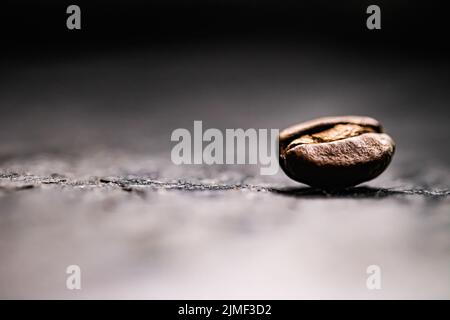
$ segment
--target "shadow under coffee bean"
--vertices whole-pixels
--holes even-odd
[[[290,127],[282,131],[279,136],[280,150],[280,166],[287,175],[294,180],[311,186],[328,190],[341,189],[354,186],[377,177],[387,168],[395,151],[395,144],[392,138],[383,132],[381,125],[377,120],[367,117],[349,116],[319,118]]]

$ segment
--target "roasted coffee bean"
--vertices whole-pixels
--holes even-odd
[[[377,120],[368,117],[350,116],[320,118],[305,122],[286,129],[280,132],[279,140],[280,148],[280,165],[285,173],[294,180],[315,187],[325,189],[340,189],[353,186],[372,179],[381,174],[388,167],[395,150],[395,144],[391,137],[384,133],[380,124]]]

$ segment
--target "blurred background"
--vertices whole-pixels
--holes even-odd
[[[446,141],[448,112],[448,46],[445,13],[437,3],[412,3],[408,1],[377,1],[382,10],[382,29],[370,31],[366,27],[368,1],[329,2],[325,1],[184,1],[170,0],[117,2],[93,1],[77,2],[82,12],[82,30],[66,29],[66,9],[70,2],[39,1],[7,1],[1,14],[2,46],[0,67],[2,124],[1,129],[3,157],[16,152],[15,148],[61,149],[75,151],[80,147],[96,145],[137,148],[145,151],[171,147],[166,138],[176,127],[191,127],[194,119],[204,120],[205,127],[229,128],[281,128],[306,119],[322,115],[365,114],[377,118],[405,144],[423,143],[427,148]],[[436,130],[434,135],[421,134],[416,122]],[[446,148],[437,148],[441,159],[448,162]],[[417,133],[416,139],[408,139],[412,133]]]
[[[0,14],[0,297],[9,298],[448,298],[450,293],[448,216],[450,91],[447,19],[443,3],[400,1],[206,1],[5,1]],[[382,176],[367,184],[368,188],[335,197],[309,191],[282,175],[260,177],[256,166],[175,166],[170,162],[171,132],[178,128],[192,129],[194,120],[203,120],[203,128],[283,128],[315,117],[346,114],[365,115],[379,119],[398,146],[392,164]],[[75,292],[65,289],[65,267],[78,263],[83,271],[83,290]],[[367,265],[379,264],[383,271],[383,289],[375,292],[365,287]],[[81,30],[66,29],[66,8],[73,3],[81,7]],[[381,30],[366,29],[366,7],[376,3],[381,9]]]

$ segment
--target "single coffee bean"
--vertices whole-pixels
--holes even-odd
[[[354,116],[341,116],[319,118],[290,127],[280,132],[279,139],[280,153],[279,162],[284,172],[292,179],[311,186],[330,190],[350,187],[372,179],[381,174],[388,167],[395,150],[395,144],[391,137],[384,133],[379,122],[373,118]]]

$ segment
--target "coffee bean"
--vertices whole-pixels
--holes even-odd
[[[350,116],[320,118],[305,122],[288,128],[280,132],[279,138],[280,152],[280,165],[285,173],[294,180],[311,186],[330,190],[350,187],[372,179],[381,174],[388,167],[395,150],[395,144],[391,137],[383,132],[381,125],[377,120],[368,117]]]

